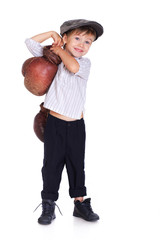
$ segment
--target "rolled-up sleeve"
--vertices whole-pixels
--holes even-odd
[[[91,66],[91,63],[89,59],[87,58],[76,58],[77,62],[78,61],[80,68],[79,66],[79,70],[75,75],[80,77],[81,78],[86,79],[84,80],[88,80],[89,75]]]
[[[30,38],[27,38],[25,41],[25,43],[28,49],[31,53],[32,55],[36,57],[40,57],[43,56],[43,48],[39,42],[37,42],[34,40]]]

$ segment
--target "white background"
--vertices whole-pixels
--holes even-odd
[[[1,143],[0,204],[1,239],[47,239],[79,239],[136,240],[160,240],[160,234],[160,129],[160,68],[160,9],[158,0],[118,0],[78,1],[72,0],[64,1],[42,0],[14,1],[1,2],[0,13],[0,46],[1,76],[0,80],[1,88],[0,94],[1,112]],[[73,203],[68,194],[68,182],[65,170],[63,176],[58,203],[63,213],[63,217],[56,211],[57,218],[51,225],[46,227],[38,225],[37,219],[41,213],[41,207],[33,214],[34,208],[41,202],[40,193],[42,187],[41,172],[43,157],[43,145],[34,134],[32,126],[34,117],[39,110],[39,105],[45,98],[34,96],[25,89],[21,72],[21,67],[24,61],[31,56],[24,43],[24,39],[39,33],[52,30],[59,32],[59,27],[65,20],[83,18],[100,22],[104,27],[104,35],[93,44],[88,55],[92,63],[92,67],[87,90],[86,115],[85,115],[87,135],[86,150],[86,184],[88,188],[88,197],[92,198],[93,209],[100,215],[101,219],[98,223],[89,223],[72,217]]]

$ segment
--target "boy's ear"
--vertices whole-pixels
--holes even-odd
[[[63,39],[63,43],[66,44],[67,42],[67,35],[65,33],[62,38]]]

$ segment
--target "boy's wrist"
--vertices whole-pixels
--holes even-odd
[[[64,51],[61,47],[57,47],[58,52],[57,50],[58,54],[56,55],[59,55],[60,58],[62,56]]]
[[[50,33],[50,37],[54,38],[57,33],[55,31],[51,31]]]

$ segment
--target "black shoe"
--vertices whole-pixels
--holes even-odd
[[[89,197],[88,199],[86,199],[82,202],[81,202],[78,200],[74,202],[75,206],[74,209],[73,216],[81,218],[87,221],[95,221],[99,220],[99,216],[93,212],[93,211],[90,204],[91,200]]]
[[[56,205],[54,201],[50,200],[43,200],[42,203],[42,214],[38,220],[38,223],[41,224],[46,225],[51,223],[53,219],[55,219],[56,218],[55,213],[55,205]]]

